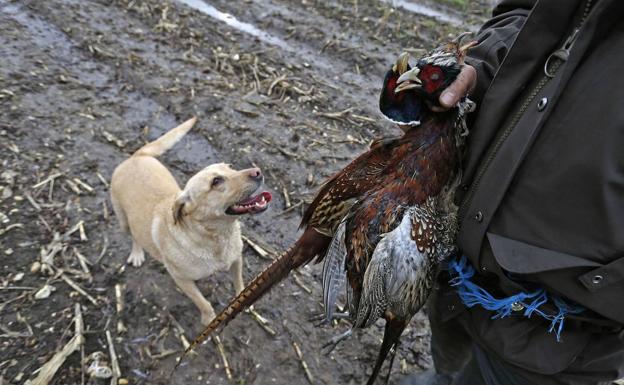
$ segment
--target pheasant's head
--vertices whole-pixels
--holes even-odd
[[[477,43],[472,41],[462,45],[462,40],[467,34],[462,34],[454,40],[433,50],[418,60],[415,67],[411,68],[408,63],[409,57],[407,53],[402,54],[391,69],[386,75],[380,99],[380,108],[382,113],[393,122],[403,125],[417,125],[424,111],[434,105],[438,105],[438,99],[443,90],[452,83],[460,72],[467,50]]]

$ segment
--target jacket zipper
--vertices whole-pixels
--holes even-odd
[[[464,219],[468,208],[480,183],[483,176],[500,149],[523,115],[549,80],[553,78],[560,66],[568,59],[570,51],[577,39],[579,32],[585,21],[591,9],[592,0],[587,0],[582,17],[578,25],[568,37],[560,48],[551,53],[544,64],[544,75],[525,100],[488,153],[486,160],[480,168],[465,198],[460,206],[458,214],[458,222],[460,226]]]

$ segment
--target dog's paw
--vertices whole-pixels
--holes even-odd
[[[135,267],[140,267],[143,263],[145,260],[145,255],[143,250],[139,251],[141,252],[135,252],[133,251],[130,255],[127,260],[127,263]]]

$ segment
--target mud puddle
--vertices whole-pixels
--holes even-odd
[[[242,22],[232,15],[221,11],[204,1],[200,0],[175,0],[201,12],[215,19],[223,22],[229,26],[237,30],[258,38],[262,41],[269,44],[275,45],[287,51],[294,51],[294,48],[290,47],[286,42],[261,30],[250,23]]]
[[[466,24],[465,19],[439,9],[437,9],[421,3],[417,3],[413,1],[405,0],[381,0],[381,1],[414,13],[420,15],[432,18],[441,22],[448,23],[456,27],[466,28],[468,30],[473,32],[478,30],[478,26]]]

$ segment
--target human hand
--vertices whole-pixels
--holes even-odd
[[[469,65],[464,64],[460,72],[454,82],[449,85],[441,94],[439,98],[440,110],[446,110],[452,108],[465,96],[474,89],[476,85],[477,75],[475,68]]]

